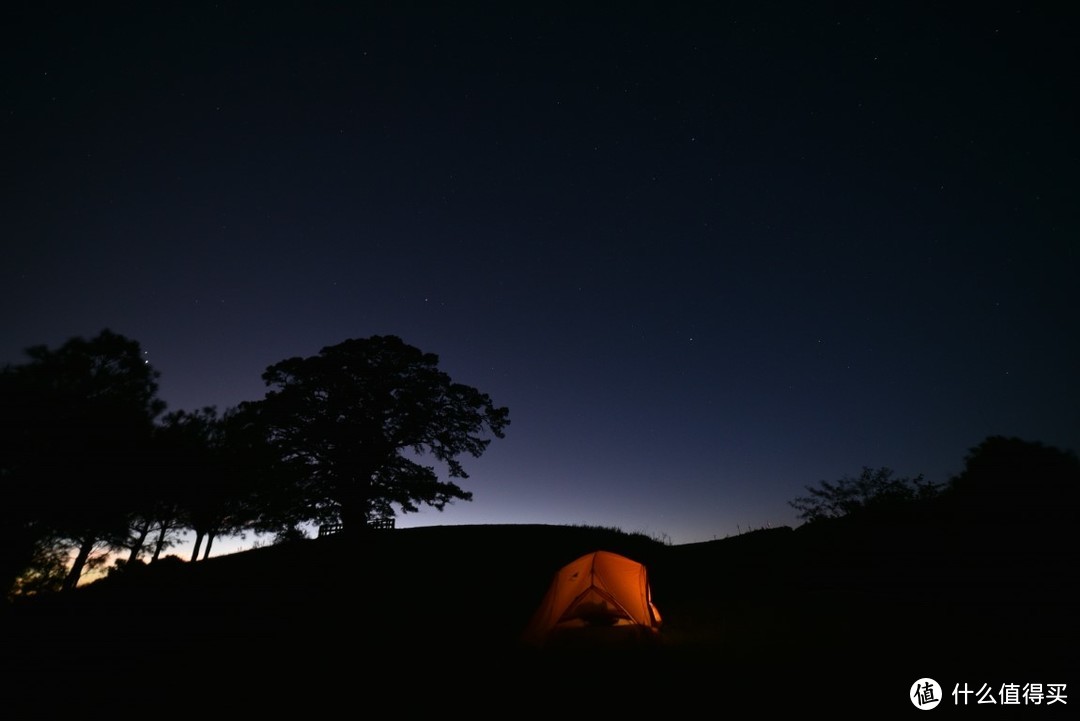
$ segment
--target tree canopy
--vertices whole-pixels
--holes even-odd
[[[951,479],[950,488],[964,508],[994,522],[1020,522],[1030,524],[1042,524],[1052,519],[1075,518],[1080,497],[1080,461],[1075,452],[1016,437],[996,435],[986,438],[967,453],[964,470]]]
[[[876,468],[863,467],[858,477],[845,476],[834,482],[822,480],[817,487],[807,486],[808,495],[794,499],[788,503],[799,512],[798,517],[808,522],[847,516],[872,510],[894,509],[912,501],[929,498],[937,493],[939,487],[926,481],[921,474],[912,478],[894,476],[894,471],[887,467]]]
[[[78,550],[67,584],[73,587],[95,545],[127,532],[127,513],[139,506],[148,487],[143,471],[156,417],[164,410],[165,404],[157,396],[159,373],[146,362],[138,343],[107,329],[92,339],[73,338],[54,350],[42,345],[27,348],[28,364],[5,367],[0,375],[0,464],[3,547],[5,584],[24,570],[35,554],[27,555],[27,543],[38,547],[49,538],[53,547],[67,545]]]
[[[464,455],[481,457],[493,438],[502,438],[509,421],[509,409],[495,406],[488,394],[455,381],[438,368],[439,356],[412,347],[395,336],[373,336],[324,347],[317,356],[291,358],[268,367],[262,377],[270,389],[263,400],[241,405],[259,418],[287,471],[288,486],[278,497],[288,499],[283,526],[302,520],[321,522],[338,519],[348,528],[366,526],[370,521],[395,515],[395,504],[403,512],[416,512],[421,504],[441,509],[455,500],[471,500],[472,494],[450,479],[469,477],[459,458]],[[448,479],[441,478],[435,467],[421,462],[425,455],[445,465]]]

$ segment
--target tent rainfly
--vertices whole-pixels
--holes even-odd
[[[580,557],[565,566],[555,574],[550,586],[523,633],[523,642],[538,647],[571,645],[578,646],[641,644],[656,641],[661,624],[661,616],[652,601],[646,567],[638,562],[612,552],[599,550]]]

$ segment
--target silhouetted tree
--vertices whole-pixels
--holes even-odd
[[[490,444],[491,436],[502,438],[509,422],[508,409],[495,406],[487,394],[454,381],[438,367],[438,357],[408,345],[396,336],[375,336],[365,339],[352,339],[322,349],[317,356],[289,359],[268,367],[262,377],[271,390],[263,401],[245,405],[259,416],[289,473],[288,488],[279,492],[290,510],[290,523],[300,518],[320,520],[335,516],[349,528],[364,527],[373,519],[394,516],[394,503],[404,512],[416,511],[421,503],[440,509],[453,500],[471,500],[472,495],[451,481],[441,480],[433,467],[417,462],[425,453],[446,465],[450,478],[468,478],[458,458],[465,453],[478,458]]]
[[[128,562],[132,562],[138,559],[153,527],[152,521],[143,515],[139,514],[133,516],[129,521],[128,532],[124,538],[120,539],[116,550],[128,550]]]
[[[968,451],[964,470],[950,480],[950,490],[957,508],[969,518],[977,518],[999,524],[1013,524],[1040,525],[1052,519],[1056,522],[1075,519],[1080,491],[1080,460],[1074,452],[1014,437],[990,436]]]
[[[936,495],[940,490],[939,486],[925,481],[921,473],[913,478],[895,477],[893,470],[886,467],[875,469],[863,467],[859,476],[855,478],[846,476],[835,482],[821,480],[818,487],[807,486],[808,496],[798,497],[788,503],[799,512],[798,517],[808,522],[812,522],[851,515],[873,509],[880,510],[896,509],[914,501],[928,499]]]
[[[249,417],[235,408],[220,415],[212,406],[192,412],[178,411],[164,417],[158,436],[162,449],[168,490],[158,523],[182,524],[196,533],[191,561],[208,557],[213,541],[217,536],[235,534],[253,526],[259,516],[254,491],[270,471],[273,457],[263,435],[252,427]]]
[[[148,499],[148,505],[130,515],[127,536],[116,540],[113,551],[127,552],[127,563],[134,563],[147,553],[150,557],[149,562],[157,561],[164,550],[173,546],[178,542],[180,532],[184,530],[181,510],[175,501],[168,496],[170,489],[163,487],[172,474],[159,471],[152,473],[154,497]]]
[[[158,372],[147,363],[137,343],[107,329],[93,339],[73,338],[54,351],[43,345],[27,349],[28,364],[4,367],[0,388],[2,392],[0,469],[3,516],[1,520],[5,589],[33,558],[34,549],[47,542],[76,551],[64,588],[75,587],[94,549],[126,532],[128,514],[140,505],[140,495],[146,491],[144,464],[155,417],[166,407],[156,396]]]

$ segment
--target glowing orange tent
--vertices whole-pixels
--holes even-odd
[[[660,613],[653,603],[645,565],[621,555],[601,550],[584,555],[566,565],[556,573],[547,592],[523,633],[523,641],[532,646],[638,644],[656,641],[661,623]]]

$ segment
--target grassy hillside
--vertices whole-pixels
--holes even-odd
[[[912,709],[905,694],[912,681],[926,675],[971,682],[1050,681],[1069,672],[1075,638],[1073,572],[1052,575],[1076,559],[1064,549],[1004,543],[968,556],[967,536],[951,537],[946,527],[911,524],[835,524],[760,531],[722,540],[676,547],[606,529],[553,526],[460,526],[400,529],[353,537],[345,534],[238,553],[197,563],[160,563],[96,582],[69,594],[25,600],[4,609],[4,677],[13,683],[36,685],[46,679],[59,690],[76,678],[95,679],[94,690],[145,689],[166,685],[182,703],[209,690],[247,706],[274,706],[276,700],[311,703],[390,694],[398,705],[472,703],[510,692],[553,702],[552,688],[575,688],[583,678],[604,686],[615,682],[650,691],[636,702],[673,704],[734,694],[813,707],[812,695],[839,683],[847,701],[832,699],[826,707],[875,703]],[[646,563],[664,624],[659,647],[628,651],[551,655],[520,647],[519,636],[558,567],[597,548],[614,551]],[[994,568],[1026,558],[1026,577]]]

